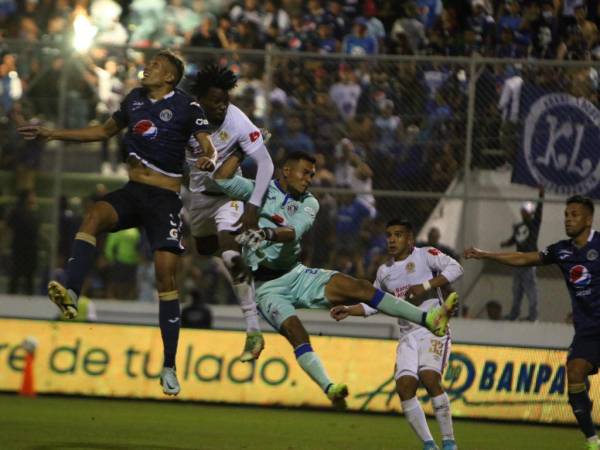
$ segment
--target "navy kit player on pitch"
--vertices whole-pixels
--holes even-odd
[[[264,346],[264,340],[259,325],[257,308],[254,299],[254,287],[252,281],[248,279],[235,236],[240,229],[258,228],[258,210],[262,203],[273,174],[273,164],[268,151],[264,144],[261,132],[239,108],[229,102],[229,91],[235,87],[237,79],[231,70],[215,65],[210,65],[197,73],[191,91],[204,110],[213,129],[210,138],[218,153],[217,168],[236,151],[241,151],[244,156],[248,156],[257,164],[257,174],[252,194],[246,203],[230,199],[212,179],[211,174],[196,166],[197,155],[203,151],[195,139],[191,141],[187,155],[190,167],[189,188],[191,192],[191,203],[189,207],[192,234],[195,240],[197,251],[202,255],[213,255],[218,251],[231,275],[233,289],[240,304],[245,318],[247,335],[243,353],[239,359],[246,362],[258,358]]]
[[[437,450],[422,408],[416,396],[418,385],[422,383],[431,398],[434,411],[439,424],[442,437],[442,450],[456,450],[449,399],[442,386],[441,379],[450,354],[450,333],[440,337],[431,333],[428,329],[399,318],[399,339],[396,358],[395,371],[396,389],[400,397],[402,409],[406,418],[417,435],[424,443],[424,450]],[[414,236],[412,225],[406,220],[391,220],[386,227],[387,247],[390,260],[379,267],[374,285],[377,288],[402,298],[407,297],[424,311],[442,305],[442,293],[440,288],[448,285],[462,276],[464,270],[457,261],[432,247],[414,248]],[[378,312],[366,304],[348,306],[340,305],[331,309],[331,316],[338,321],[350,316],[369,316]]]
[[[180,390],[175,371],[175,360],[180,324],[180,309],[175,277],[178,257],[184,250],[181,241],[182,236],[181,201],[179,194],[185,161],[185,148],[191,134],[196,138],[206,153],[197,164],[207,170],[212,170],[216,161],[216,152],[209,138],[208,121],[199,105],[188,95],[176,88],[184,73],[184,62],[169,51],[162,51],[150,60],[144,70],[140,88],[133,89],[122,102],[119,110],[103,124],[80,129],[49,129],[37,126],[25,126],[18,130],[27,139],[40,139],[86,142],[108,139],[127,126],[124,140],[127,153],[129,182],[121,188],[108,194],[94,205],[87,214],[75,238],[71,257],[67,263],[65,287],[55,281],[50,282],[48,288],[49,297],[61,310],[68,319],[77,316],[77,302],[86,275],[94,263],[96,251],[96,236],[104,232],[111,232],[134,227],[144,227],[154,252],[157,289],[159,294],[159,321],[164,348],[164,364],[160,380],[165,394],[176,395]]]
[[[575,332],[567,358],[567,376],[569,401],[581,430],[587,438],[586,450],[600,450],[600,444],[592,418],[592,404],[588,392],[589,387],[588,376],[597,373],[600,362],[600,234],[592,229],[594,206],[590,198],[577,195],[567,199],[565,213],[565,232],[570,239],[560,241],[547,247],[543,252],[494,253],[471,248],[465,250],[465,258],[486,259],[513,266],[532,266],[557,264],[563,273],[571,299]]]
[[[288,156],[281,170],[281,177],[270,183],[264,202],[259,211],[259,229],[248,229],[235,239],[243,246],[244,260],[252,270],[256,286],[256,300],[259,310],[269,323],[287,339],[292,346],[299,365],[319,386],[336,407],[344,407],[348,390],[345,384],[332,382],[317,354],[312,349],[308,333],[296,313],[297,308],[328,309],[335,305],[356,303],[362,301],[387,314],[422,324],[440,336],[445,335],[450,313],[456,303],[456,294],[451,294],[443,305],[424,311],[375,287],[369,281],[356,279],[335,271],[307,267],[299,262],[302,237],[312,226],[319,209],[319,204],[315,197],[307,191],[316,172],[315,159],[306,153],[294,152]],[[251,197],[255,187],[253,181],[235,174],[241,157],[236,153],[223,163],[213,178],[231,198],[246,201]]]

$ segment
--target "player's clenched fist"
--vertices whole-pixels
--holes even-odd
[[[337,305],[330,309],[330,316],[337,321],[340,321],[346,318],[350,315],[350,312],[348,307],[344,305]]]
[[[26,140],[43,139],[49,139],[51,136],[51,130],[47,128],[36,125],[28,125],[17,128],[17,130]]]
[[[474,247],[471,247],[464,250],[464,257],[467,259],[478,259],[482,258],[485,254],[485,252],[479,249]]]
[[[213,160],[208,157],[204,156],[202,156],[197,159],[196,163],[196,167],[200,169],[206,171],[211,172],[215,170],[215,164]]]

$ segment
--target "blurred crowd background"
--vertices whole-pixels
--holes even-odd
[[[315,185],[322,209],[305,248],[304,260],[307,265],[338,269],[356,276],[371,278],[385,257],[385,222],[395,216],[408,217],[419,231],[442,196],[459,180],[465,167],[511,171],[518,148],[518,82],[530,81],[598,103],[598,72],[591,67],[536,64],[541,60],[600,60],[600,4],[589,0],[446,0],[245,1],[187,0],[0,0],[0,160],[2,229],[10,232],[0,234],[0,291],[44,294],[48,276],[60,277],[77,227],[91,202],[122,183],[124,172],[119,138],[103,143],[81,145],[22,141],[14,131],[19,123],[36,122],[51,126],[82,127],[108,118],[128,91],[137,85],[145,61],[159,48],[172,48],[185,56],[188,76],[209,61],[228,65],[240,78],[231,98],[259,126],[268,128],[273,135],[268,147],[276,164],[290,151],[301,150],[314,154],[319,162]],[[100,246],[97,268],[88,280],[87,295],[96,298],[137,299],[154,302],[152,264],[142,231],[129,230],[107,236]],[[182,287],[193,301],[235,303],[218,260],[200,260],[189,243],[181,268]],[[58,147],[66,153],[60,164],[61,189],[53,191]],[[425,244],[443,247],[444,237],[432,226]],[[462,56],[498,58],[475,66]],[[473,121],[468,135],[468,110]],[[251,177],[253,169],[248,163],[244,168]],[[469,139],[469,161],[464,152]]]

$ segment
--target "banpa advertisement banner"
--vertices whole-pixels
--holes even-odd
[[[595,198],[600,198],[600,152],[597,147],[600,140],[600,110],[590,101],[582,97],[575,97],[566,93],[554,92],[529,83],[523,83],[520,101],[520,116],[522,127],[521,149],[518,154],[512,178],[512,182],[535,186],[544,185],[547,189],[559,194],[567,196],[578,194],[585,194]]]
[[[163,395],[158,379],[162,363],[162,347],[159,328],[151,327],[0,319],[0,391],[17,391],[22,381],[25,351],[21,344],[27,336],[35,337],[39,343],[34,362],[35,387],[39,393],[56,393],[114,397],[172,399]],[[565,351],[491,346],[454,344],[444,379],[454,416],[562,423],[574,423],[566,394]],[[243,364],[238,358],[244,339],[244,332],[183,329],[181,335],[177,360],[177,368],[182,390],[178,398],[184,400],[294,406],[328,407],[329,402],[320,390],[297,365],[290,345],[278,334],[266,334],[266,350],[255,364]],[[396,350],[396,341],[334,337],[313,337],[312,342],[334,382],[346,382],[350,388],[349,408],[355,410],[387,412],[400,411],[393,375]],[[432,409],[426,391],[420,389],[418,394],[426,412],[431,415]],[[594,376],[591,393],[594,400],[600,400],[600,392]],[[593,419],[600,422],[600,411],[595,407]]]

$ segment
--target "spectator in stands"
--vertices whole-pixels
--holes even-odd
[[[191,46],[200,47],[217,48],[221,47],[222,43],[217,31],[216,25],[214,21],[211,17],[205,16],[199,25],[192,33],[189,43]]]
[[[339,71],[339,81],[332,85],[329,91],[330,98],[336,106],[340,114],[344,120],[348,120],[354,118],[359,98],[361,94],[362,90],[361,86],[357,83],[356,76],[350,66],[346,64],[341,64]]]
[[[581,31],[583,38],[586,43],[588,49],[592,49],[598,41],[598,29],[595,23],[587,19],[587,5],[583,4],[577,4],[574,9],[574,14],[576,21],[577,25]]]
[[[506,78],[503,85],[498,105],[498,107],[501,112],[502,122],[500,132],[500,144],[505,156],[506,168],[511,168],[514,164],[520,148],[520,131],[519,114],[520,98],[523,81],[519,70],[507,65],[505,73]]]
[[[558,21],[555,15],[553,0],[542,0],[541,5],[541,13],[537,20],[531,21],[531,46],[530,55],[536,58],[550,59],[555,57],[557,48],[559,43],[558,29]]]
[[[59,221],[58,244],[58,248],[59,266],[62,268],[66,267],[67,259],[71,254],[73,241],[82,221],[82,216],[70,207],[68,198],[64,195],[60,197],[59,204]],[[75,202],[81,201],[77,197],[74,201]]]
[[[11,53],[6,53],[1,57],[0,68],[0,106],[4,115],[9,115],[12,111],[14,103],[20,99],[23,94],[23,88],[21,80],[17,71],[16,62],[16,56]]]
[[[455,250],[448,246],[441,243],[441,233],[439,227],[432,227],[428,230],[427,237],[427,241],[417,242],[416,247],[422,247],[429,246],[437,249],[451,257],[457,261],[460,261],[460,257]]]
[[[137,228],[130,228],[113,233],[109,233],[106,238],[104,250],[104,255],[109,264],[109,278],[107,290],[107,297],[124,300],[134,300],[137,296],[136,275],[138,263],[140,259],[139,254],[141,236]]]
[[[369,22],[362,16],[356,18],[353,23],[352,32],[344,37],[342,44],[342,52],[355,56],[364,55],[373,55],[379,53],[379,47],[377,38],[369,34],[367,26]]]
[[[487,316],[487,319],[495,321],[502,320],[502,305],[496,300],[491,300],[486,303],[485,308]]]
[[[522,205],[520,210],[522,221],[513,225],[513,232],[510,238],[500,243],[501,248],[509,247],[515,245],[518,252],[533,252],[538,250],[537,244],[542,217],[544,191],[544,187],[540,185],[537,206],[530,202],[526,202]],[[525,294],[529,301],[529,311],[526,320],[534,322],[538,317],[538,295],[536,271],[536,267],[513,267],[513,300],[510,312],[506,318],[512,321],[516,320],[520,317],[522,300]]]
[[[30,190],[23,190],[18,192],[16,205],[8,214],[6,221],[8,227],[12,233],[11,242],[11,265],[9,287],[9,294],[22,293],[32,295],[34,291],[34,279],[37,267],[38,257],[40,220],[36,209],[37,201],[35,193]]]
[[[376,150],[377,157],[384,158],[394,158],[397,147],[397,143],[402,133],[402,122],[399,116],[394,113],[394,102],[388,98],[380,102],[380,113],[375,119],[375,126],[378,139]]]
[[[199,289],[194,289],[189,294],[190,299],[185,301],[185,305],[182,309],[181,319],[182,321],[182,327],[186,328],[205,329],[212,329],[213,317],[211,310],[207,304],[209,299],[203,291]]]
[[[289,153],[301,151],[311,154],[315,154],[315,148],[312,139],[304,131],[303,121],[298,113],[295,113],[288,118],[288,127],[287,132],[283,138],[282,141],[283,148]]]
[[[374,196],[372,194],[372,183],[373,171],[360,155],[352,141],[348,138],[344,138],[336,145],[335,152],[336,161],[334,171],[337,186],[346,186],[356,193],[356,196],[351,204],[355,203],[362,206],[368,217],[373,218],[377,215]],[[365,214],[356,212],[357,218]]]
[[[128,34],[126,29],[119,21],[122,12],[122,8],[115,0],[93,0],[90,9],[91,21],[97,28],[97,33],[95,37],[95,44],[118,45],[126,45],[128,38]]]
[[[426,29],[431,29],[436,23],[439,20],[443,10],[443,4],[441,0],[417,0],[417,6],[420,20],[424,25]]]

